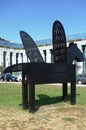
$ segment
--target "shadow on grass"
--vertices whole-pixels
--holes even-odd
[[[39,107],[41,106],[54,104],[63,102],[63,97],[61,96],[54,97],[50,97],[47,95],[41,94],[36,96],[40,97],[39,98],[39,100],[36,100],[35,104]],[[68,95],[67,100],[68,102],[70,99],[70,95]]]

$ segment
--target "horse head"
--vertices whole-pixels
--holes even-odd
[[[84,58],[83,54],[79,48],[78,48],[76,43],[70,43],[68,48],[67,49],[67,62],[72,64],[72,63],[75,59],[77,62],[81,62],[85,59]]]

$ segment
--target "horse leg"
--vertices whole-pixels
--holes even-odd
[[[63,101],[66,102],[67,100],[67,83],[63,83]]]

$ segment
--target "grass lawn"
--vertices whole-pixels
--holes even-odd
[[[21,96],[22,92],[21,89],[21,85],[19,84],[3,83],[0,83],[0,106],[5,106],[12,107],[16,106],[17,107],[21,102],[22,94]]]
[[[27,109],[27,111],[22,110],[22,106],[20,105],[22,102],[22,93],[21,84],[19,83],[0,83],[0,130],[43,130],[86,130],[86,87],[77,87],[76,100],[76,105],[70,105],[70,86],[69,88],[69,92],[67,104],[62,101],[62,88],[61,86],[51,85],[37,85],[36,88],[36,106],[40,107],[39,108],[35,113],[30,113]]]
[[[37,85],[36,88],[36,105],[40,106],[49,105],[61,105],[63,104],[62,97],[62,88],[61,86],[51,85]],[[0,83],[0,106],[6,106],[13,107],[11,106],[19,107],[19,104],[23,103],[22,102],[22,93],[21,84],[17,83],[19,84],[15,83],[14,84],[12,83]],[[76,100],[76,104],[79,105],[86,106],[86,87],[77,87]],[[69,105],[70,103],[70,86],[69,88],[69,92],[68,99],[69,100],[67,101]]]

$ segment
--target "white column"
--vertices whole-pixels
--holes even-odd
[[[17,53],[13,52],[12,59],[12,65],[15,64],[16,64],[16,54]]]
[[[0,53],[0,67],[1,65],[1,51]]]
[[[46,61],[47,63],[51,63],[51,52],[48,48],[48,50],[46,50]]]
[[[8,67],[10,64],[10,52],[7,52],[8,60]]]
[[[4,67],[3,66],[3,51],[0,50],[0,66]]]
[[[6,52],[6,66],[7,68],[10,64],[10,53],[8,52]]]
[[[22,63],[22,58],[20,52],[18,55],[18,63]]]
[[[28,62],[27,60],[27,56],[26,53],[23,53],[23,63]]]

